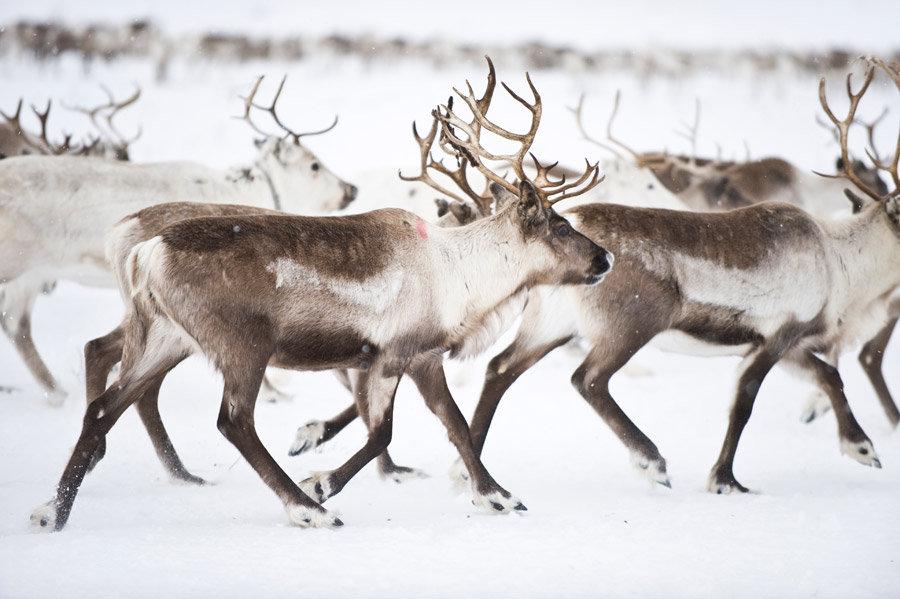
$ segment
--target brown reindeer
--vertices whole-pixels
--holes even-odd
[[[472,352],[500,311],[536,285],[581,285],[598,283],[610,267],[608,252],[574,231],[552,208],[552,203],[581,193],[600,182],[596,166],[590,166],[574,184],[551,181],[541,173],[532,181],[523,176],[522,162],[534,139],[542,112],[540,96],[528,77],[534,100],[531,104],[506,88],[531,114],[531,128],[523,135],[493,126],[502,136],[519,143],[519,151],[507,156],[494,155],[481,148],[477,138],[484,118],[474,103],[475,120],[467,124],[444,107],[435,112],[448,136],[448,122],[470,134],[464,145],[475,168],[517,197],[494,215],[455,229],[434,228],[404,210],[389,209],[345,217],[309,217],[282,215],[221,216],[189,219],[170,226],[130,252],[122,288],[130,298],[120,379],[88,406],[79,440],[58,484],[56,498],[33,513],[35,525],[59,530],[66,524],[78,489],[97,446],[127,407],[140,399],[189,354],[201,352],[221,371],[226,382],[218,426],[286,506],[291,523],[303,526],[338,526],[343,523],[308,496],[323,500],[339,492],[355,473],[387,447],[391,439],[393,397],[402,374],[439,370],[441,352]],[[349,368],[368,371],[356,394],[357,406],[370,431],[366,444],[340,468],[304,481],[303,490],[291,481],[261,444],[254,427],[253,409],[266,365],[302,370]],[[469,469],[476,503],[494,511],[507,512],[525,507],[492,479],[472,449],[465,420],[447,391],[443,401],[428,404],[445,426]],[[513,185],[492,172],[484,162],[490,159],[509,161],[521,182]]]
[[[825,392],[836,412],[842,452],[863,464],[881,467],[873,446],[849,410],[838,370],[826,359],[841,347],[869,337],[888,316],[897,319],[899,305],[890,297],[900,282],[900,254],[896,251],[900,234],[897,168],[900,143],[891,163],[876,161],[877,168],[890,173],[896,190],[887,195],[863,181],[856,169],[844,168],[841,175],[876,201],[853,200],[861,208],[855,216],[839,221],[817,219],[789,204],[765,203],[721,213],[699,213],[599,204],[581,206],[563,212],[581,232],[614,251],[618,262],[604,285],[594,288],[534,288],[530,293],[516,340],[489,363],[483,390],[471,424],[472,442],[480,452],[499,401],[517,378],[554,349],[579,336],[593,345],[588,357],[571,378],[574,386],[631,451],[634,464],[654,481],[670,487],[665,461],[656,447],[621,410],[609,392],[609,379],[644,345],[662,332],[690,353],[697,344],[722,347],[727,352],[745,355],[726,439],[708,485],[713,492],[747,491],[733,475],[733,462],[740,434],[750,415],[757,390],[771,367],[780,360],[814,381]],[[846,139],[859,102],[875,72],[870,65],[861,91],[851,95],[850,116],[839,122],[827,108],[822,87],[821,101],[838,128],[844,165],[850,165]],[[311,447],[328,439],[352,415],[345,412],[328,422],[309,422],[297,435],[324,430],[323,439],[312,439]],[[867,364],[881,379],[880,360]]]
[[[769,157],[741,162],[697,157],[695,152],[699,110],[685,137],[689,139],[694,152],[690,155],[638,151],[614,135],[612,129],[620,104],[620,95],[617,91],[605,132],[605,139],[600,139],[588,132],[583,120],[584,95],[573,110],[579,131],[584,139],[611,152],[621,161],[631,160],[639,168],[649,169],[660,183],[692,209],[702,211],[717,211],[749,206],[767,201],[783,201],[797,205],[818,217],[829,218],[847,211],[844,187],[847,181],[824,177],[819,173],[807,173],[781,158]],[[886,384],[882,370],[883,357],[900,312],[900,308],[895,308],[882,328],[863,345],[858,358],[877,395],[889,422],[895,427],[900,423],[900,412]],[[880,155],[875,143],[875,129],[887,114],[886,110],[871,122],[854,121],[866,129],[868,145],[866,152],[874,161],[872,167],[843,150],[836,160],[837,171],[845,171],[845,160],[860,181],[883,196],[889,191],[878,171],[885,172],[885,158]],[[817,392],[802,412],[801,420],[808,423],[829,410],[831,405],[825,393]],[[818,122],[830,130],[838,144],[841,139],[830,123]],[[857,212],[861,207],[853,195],[851,200]],[[836,365],[838,356],[834,355],[829,360]]]

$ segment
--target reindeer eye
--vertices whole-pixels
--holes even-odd
[[[652,190],[654,189],[654,185],[653,183],[649,183],[647,187],[648,190]]]
[[[568,236],[572,231],[571,227],[567,224],[560,224],[556,229],[556,234],[561,237]]]
[[[311,168],[313,171],[317,171],[321,168],[320,167],[319,163],[315,162],[313,164],[312,162]]]

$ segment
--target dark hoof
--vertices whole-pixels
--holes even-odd
[[[527,507],[525,505],[520,502],[514,508],[514,510],[519,511],[527,511]]]

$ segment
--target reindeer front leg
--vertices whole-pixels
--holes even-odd
[[[859,353],[859,362],[866,373],[892,426],[896,428],[900,422],[900,413],[885,380],[882,366],[885,353],[892,334],[899,319],[895,317],[872,339],[865,344]],[[900,311],[900,306],[896,306],[894,311]]]
[[[491,476],[480,460],[477,450],[473,445],[468,426],[451,394],[447,384],[441,356],[433,353],[426,353],[416,357],[410,365],[409,374],[416,384],[428,407],[441,421],[447,430],[449,439],[457,449],[468,472],[474,494],[473,503],[480,508],[493,512],[507,513],[514,510],[523,512],[527,509],[524,504],[500,486]]]
[[[340,492],[347,483],[367,464],[388,448],[392,436],[393,410],[394,397],[406,364],[395,358],[381,356],[375,360],[355,393],[356,406],[368,426],[368,438],[363,447],[338,469],[314,474],[300,483],[300,487],[309,495],[321,503]]]

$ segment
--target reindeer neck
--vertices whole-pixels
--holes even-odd
[[[237,167],[227,170],[225,178],[226,182],[233,188],[235,195],[241,204],[264,208],[281,210],[280,202],[270,178],[266,172],[257,166],[251,167]]]
[[[882,217],[880,206],[874,206],[858,215],[837,220],[826,220],[821,224],[831,239],[830,250],[836,266],[834,286],[845,293],[836,294],[848,303],[863,302],[868,303],[900,285],[900,254],[896,250],[895,234]]]
[[[464,227],[445,229],[435,229],[434,239],[437,243],[437,260],[436,283],[442,323],[445,327],[462,335],[470,328],[479,326],[482,320],[528,286],[528,273],[522,259],[521,233],[504,210],[499,215],[477,221]]]

